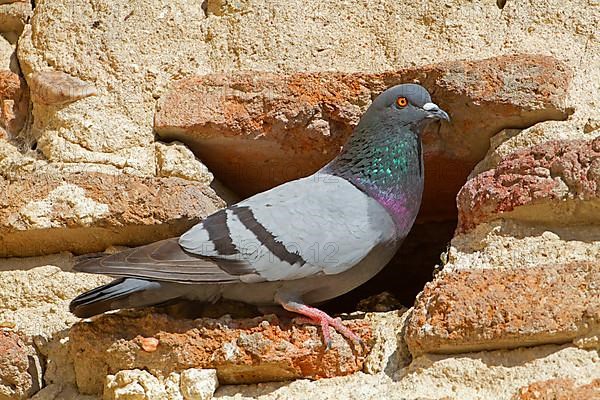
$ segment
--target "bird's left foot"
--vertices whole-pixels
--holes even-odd
[[[320,325],[327,351],[331,348],[332,344],[330,329],[331,326],[339,333],[346,338],[358,344],[362,345],[362,339],[343,324],[340,318],[333,318],[326,313],[316,308],[295,302],[289,301],[281,304],[287,310],[302,315],[302,316],[295,319],[297,323]]]

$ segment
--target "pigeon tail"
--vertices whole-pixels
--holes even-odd
[[[164,298],[165,291],[161,292],[157,291],[160,287],[160,283],[140,279],[128,278],[122,278],[84,293],[72,300],[69,307],[70,311],[78,317],[82,318],[86,318],[112,310],[123,308],[131,308],[149,306],[155,305],[172,299],[172,297]]]

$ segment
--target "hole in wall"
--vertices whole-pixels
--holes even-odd
[[[330,313],[349,313],[357,310],[357,306],[360,301],[383,292],[388,292],[402,305],[409,307],[413,305],[415,298],[422,290],[425,284],[433,279],[433,272],[437,264],[441,264],[440,256],[446,249],[453,236],[457,221],[456,196],[477,161],[468,162],[438,155],[433,157],[427,156],[425,162],[425,189],[420,212],[417,222],[390,263],[377,275],[352,291],[318,306]],[[192,143],[188,145],[213,173],[219,185],[213,188],[220,196],[223,192],[221,188],[227,188],[238,196],[237,201],[279,184],[314,172],[331,159],[334,155],[311,151],[306,151],[300,156],[286,152],[269,142],[250,142],[245,146],[240,144],[239,140],[228,138],[220,138],[205,141],[200,145]]]
[[[416,297],[422,290],[425,284],[433,279],[433,275],[436,265],[441,264],[440,255],[447,250],[448,245],[453,236],[457,220],[415,224],[407,237],[394,257],[382,271],[370,280],[346,294],[329,301],[321,307],[329,313],[349,313],[357,310],[357,306],[360,301],[383,292],[388,292],[404,306],[411,307]]]

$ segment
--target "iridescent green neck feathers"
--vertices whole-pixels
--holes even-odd
[[[420,206],[423,188],[423,167],[421,142],[418,133],[421,127],[411,124],[392,126],[385,119],[368,123],[361,122],[338,157],[326,166],[322,171],[343,177],[375,199],[387,209],[395,221],[399,230],[404,234],[410,230]]]

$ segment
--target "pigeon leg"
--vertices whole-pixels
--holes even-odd
[[[357,343],[362,343],[361,338],[344,325],[342,323],[341,318],[333,318],[324,312],[316,308],[305,305],[299,302],[288,300],[278,299],[283,308],[287,310],[301,315],[306,318],[298,318],[303,322],[307,322],[320,325],[322,330],[323,338],[328,349],[331,348],[332,340],[331,342],[330,326],[332,327],[342,335],[347,338]]]

